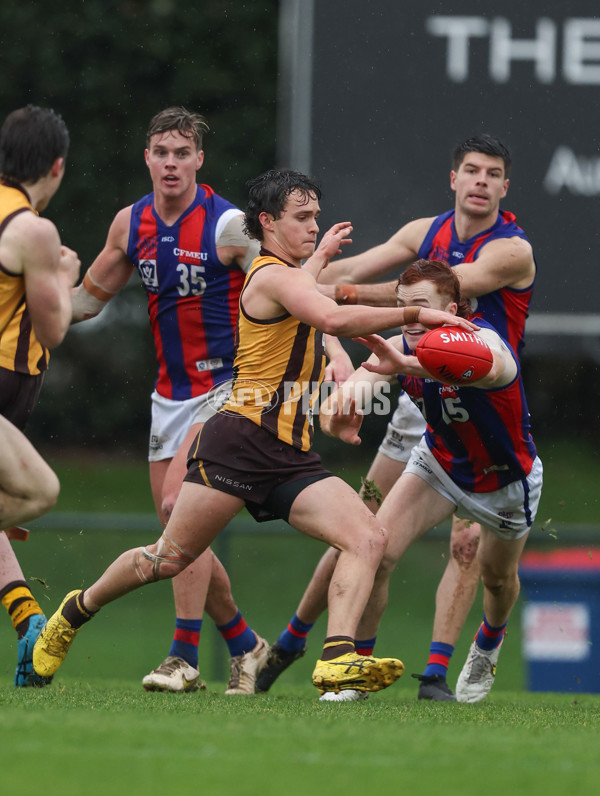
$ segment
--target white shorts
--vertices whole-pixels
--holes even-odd
[[[183,442],[189,430],[192,425],[207,422],[229,398],[232,386],[232,380],[220,384],[208,392],[200,396],[181,401],[175,401],[161,396],[154,390],[151,396],[151,423],[148,460],[152,462],[173,458]]]
[[[532,469],[526,479],[527,490],[525,490],[522,481],[516,481],[501,489],[487,493],[475,493],[462,490],[446,473],[428,448],[426,441],[423,439],[413,451],[404,473],[414,473],[425,481],[440,494],[455,504],[457,514],[460,518],[474,521],[491,530],[503,539],[515,540],[525,535],[530,529],[534,521],[540,499],[543,477],[543,468],[541,460],[536,456]]]
[[[394,460],[406,463],[409,459],[411,450],[421,439],[426,427],[425,419],[420,411],[407,394],[403,390],[398,399],[398,405],[387,427],[386,434],[379,448],[379,452]]]

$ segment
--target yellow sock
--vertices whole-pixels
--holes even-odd
[[[19,583],[9,590],[2,596],[1,601],[10,616],[13,626],[16,630],[19,624],[33,615],[44,614],[38,603],[33,596],[27,584]]]

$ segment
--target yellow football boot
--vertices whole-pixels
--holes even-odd
[[[350,689],[372,692],[381,690],[393,684],[404,673],[404,665],[400,660],[393,658],[378,658],[363,656],[351,652],[328,661],[318,660],[312,676],[312,681],[322,694],[326,692],[333,692],[338,693],[343,690]]]
[[[61,613],[66,602],[75,595],[81,593],[80,589],[68,593],[63,600],[59,608],[48,621],[46,625],[40,633],[33,649],[33,666],[37,674],[44,677],[50,677],[58,670],[65,658],[72,642],[80,628],[73,628]]]

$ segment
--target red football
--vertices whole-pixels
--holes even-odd
[[[457,327],[443,326],[431,330],[425,333],[418,343],[416,353],[419,362],[435,379],[447,384],[466,384],[481,379],[490,371],[493,360],[492,352],[486,342],[480,337]]]

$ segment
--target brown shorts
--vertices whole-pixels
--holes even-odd
[[[37,402],[41,388],[44,374],[33,375],[21,373],[0,367],[0,413],[15,426],[20,430],[24,430],[32,411]]]
[[[188,462],[188,473],[183,480],[211,487],[243,499],[248,510],[258,522],[279,518],[287,521],[292,504],[299,493],[310,484],[334,475],[323,467],[319,455],[311,451],[303,452],[281,441],[271,433],[244,417],[218,413],[206,422],[191,446]]]

